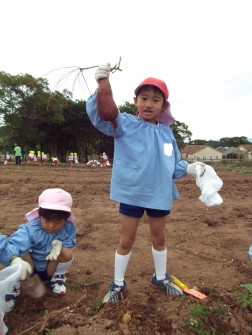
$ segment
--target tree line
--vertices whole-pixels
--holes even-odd
[[[24,152],[28,154],[30,150],[46,152],[49,156],[57,156],[63,163],[69,152],[77,152],[80,162],[87,162],[90,158],[100,156],[101,153],[105,151],[109,157],[113,158],[113,138],[100,133],[91,123],[86,112],[86,100],[73,100],[72,93],[67,90],[52,92],[49,88],[49,84],[46,78],[35,78],[29,74],[25,74],[11,75],[4,72],[0,72],[0,149],[4,154],[7,150],[12,153],[15,143],[18,143]],[[172,127],[176,139],[180,148],[182,148],[187,144],[206,144],[213,147],[224,146],[234,146],[249,143],[247,137],[224,138],[219,141],[211,141],[197,140],[191,141],[192,134],[187,125],[182,122],[177,121]],[[127,102],[123,105],[118,106],[121,112],[125,112],[135,114],[136,110],[134,104]]]

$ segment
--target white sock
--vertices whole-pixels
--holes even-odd
[[[53,275],[53,276],[58,275],[62,275],[66,273],[68,269],[71,265],[73,260],[73,257],[70,261],[63,263],[58,263],[57,267]]]
[[[155,272],[157,280],[162,280],[166,278],[167,268],[166,269],[167,257],[167,249],[160,251],[155,250],[152,246],[152,253],[154,261],[155,268]]]
[[[124,284],[124,278],[127,267],[131,255],[131,251],[129,254],[125,255],[121,255],[116,252],[115,255],[115,262],[114,279],[114,283],[119,286],[123,286]]]

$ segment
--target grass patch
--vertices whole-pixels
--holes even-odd
[[[189,328],[194,334],[203,335],[226,335],[220,328],[218,324],[220,318],[223,314],[227,313],[227,308],[224,306],[220,306],[218,309],[214,310],[207,306],[203,306],[201,304],[197,305],[189,307],[189,319],[188,319],[180,324],[181,328]]]
[[[243,285],[239,285],[247,290],[246,292],[242,292],[238,293],[237,297],[241,307],[245,309],[251,307],[252,307],[252,284],[241,284]]]

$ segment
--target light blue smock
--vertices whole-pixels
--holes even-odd
[[[67,221],[61,230],[53,234],[48,233],[42,226],[41,222],[39,217],[32,220],[25,224],[20,225],[17,231],[12,234],[8,239],[6,243],[5,247],[1,254],[1,261],[4,266],[10,265],[11,257],[16,256],[23,257],[29,251],[34,264],[35,269],[38,271],[44,271],[47,267],[47,262],[46,258],[49,254],[52,248],[52,242],[57,239],[62,241],[62,246],[64,247],[73,248],[76,244],[76,228],[73,222]]]
[[[176,143],[172,130],[168,125],[161,123],[156,125],[130,114],[119,112],[116,122],[118,123],[116,127],[109,121],[103,121],[99,116],[97,111],[96,96],[96,91],[88,100],[86,104],[86,109],[92,123],[98,130],[107,135],[114,137],[114,155],[112,175],[111,179],[110,198],[115,201],[131,205],[162,210],[171,210],[173,199],[178,198],[178,192],[174,180],[181,178],[187,174],[186,169],[188,162],[181,160],[181,155]]]
[[[7,238],[4,234],[3,236],[0,232],[0,264],[1,262],[1,257],[2,251],[5,247],[7,242]]]

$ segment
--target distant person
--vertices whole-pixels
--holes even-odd
[[[11,158],[10,153],[11,152],[7,151],[6,156],[5,163],[4,161],[5,165],[11,162]]]
[[[205,167],[204,163],[198,162],[190,164],[182,160],[176,141],[170,126],[175,121],[170,112],[168,99],[169,93],[165,82],[156,78],[147,78],[136,87],[134,101],[137,108],[137,116],[119,112],[113,99],[109,78],[110,70],[110,64],[99,66],[96,72],[95,77],[98,83],[98,89],[88,100],[86,105],[88,116],[95,127],[104,134],[114,137],[114,152],[113,169],[111,182],[110,199],[119,202],[119,209],[121,226],[120,231],[120,240],[115,253],[114,268],[114,278],[102,303],[115,302],[123,297],[126,287],[125,274],[131,255],[131,250],[134,244],[139,223],[142,216],[147,213],[149,220],[150,236],[155,270],[151,280],[152,287],[162,290],[167,295],[183,295],[182,290],[172,282],[171,278],[167,272],[167,251],[165,241],[165,232],[166,218],[171,212],[173,200],[179,196],[174,180],[184,177],[188,174],[196,177],[196,166],[201,169],[200,175],[204,173]]]
[[[74,154],[72,153],[70,153],[68,157],[69,163],[70,161],[70,166],[73,166],[74,162]]]
[[[59,162],[59,161],[57,157],[53,157],[51,158],[52,160],[52,165],[54,166],[58,166]]]
[[[37,162],[40,163],[41,163],[41,152],[39,151],[37,151]]]
[[[26,157],[25,150],[22,149],[21,152],[21,156],[22,154],[21,158],[21,162],[25,163],[26,161]]]
[[[47,161],[47,154],[46,154],[43,152],[41,153],[42,157],[42,161],[43,165],[46,165]]]
[[[21,147],[16,143],[15,142],[14,153],[15,157],[16,165],[21,165],[21,156],[22,158]]]
[[[102,159],[102,163],[103,167],[106,167],[107,166],[108,158],[107,154],[104,152],[103,153],[101,157]]]
[[[57,295],[64,295],[66,292],[66,273],[73,261],[73,249],[76,245],[76,237],[75,216],[71,213],[73,200],[70,194],[62,189],[58,188],[51,188],[42,192],[38,200],[38,207],[25,215],[28,222],[19,226],[18,230],[11,235],[7,240],[3,239],[0,242],[5,244],[0,256],[0,263],[6,266],[13,264],[21,264],[21,280],[25,280],[36,273],[42,280],[47,282],[53,293]],[[9,300],[14,300],[20,293],[20,284],[16,283],[13,292],[7,295]]]
[[[79,162],[78,158],[77,153],[74,153],[74,162],[75,164],[79,164]]]
[[[30,150],[28,155],[29,159],[29,162],[32,166],[34,164],[35,156],[35,151],[31,150]]]

